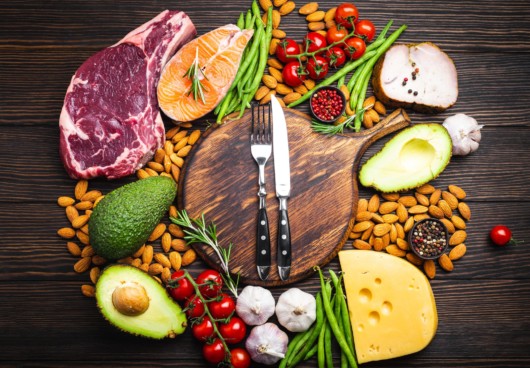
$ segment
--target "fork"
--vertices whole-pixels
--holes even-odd
[[[266,105],[261,105],[253,104],[252,108],[251,129],[250,140],[252,156],[258,165],[259,171],[259,175],[258,179],[259,185],[259,190],[257,194],[259,198],[259,207],[257,229],[257,240],[256,261],[258,273],[261,280],[267,280],[271,265],[269,227],[266,206],[265,171],[265,166],[271,154],[272,148],[271,121],[271,111],[270,104]],[[266,116],[266,110],[268,110],[268,115]]]

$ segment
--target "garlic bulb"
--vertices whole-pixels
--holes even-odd
[[[237,299],[236,310],[239,317],[248,325],[261,325],[267,321],[274,313],[275,309],[275,301],[270,291],[264,288],[257,286],[252,286],[248,285],[242,290]]]
[[[270,365],[274,364],[284,357],[287,350],[288,342],[288,337],[286,333],[281,330],[273,323],[266,323],[262,325],[254,327],[250,333],[246,341],[245,346],[251,357],[255,362]]]
[[[481,134],[480,130],[484,125],[479,125],[475,119],[465,114],[460,113],[453,116],[449,117],[444,121],[443,125],[448,131],[451,137],[453,144],[453,155],[466,155],[478,149],[481,138]]]
[[[288,330],[292,332],[302,332],[307,330],[312,325],[316,318],[316,300],[314,296],[297,288],[291,288],[281,295],[276,306],[276,315],[280,324]]]

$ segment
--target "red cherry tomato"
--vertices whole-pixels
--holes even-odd
[[[194,294],[194,288],[190,281],[186,278],[182,278],[178,280],[175,280],[185,275],[184,271],[180,270],[175,272],[171,275],[171,279],[176,281],[172,281],[172,286],[168,287],[168,291],[173,298],[178,301],[183,301]]]
[[[367,41],[371,41],[374,37],[376,32],[376,29],[374,25],[370,20],[364,19],[365,20],[361,20],[355,24],[355,34],[363,38]]]
[[[210,312],[215,319],[225,319],[231,316],[235,309],[236,305],[233,299],[228,294],[222,293],[218,298],[218,300],[215,300],[208,303],[208,307]]]
[[[236,348],[232,350],[231,351],[231,359],[230,363],[232,364],[233,368],[246,368],[250,367],[251,361],[251,359],[249,353],[243,348]]]
[[[340,25],[335,25],[331,27],[327,30],[326,38],[329,45],[336,42],[345,41],[346,38],[349,34],[349,30],[344,27]],[[340,43],[336,45],[340,47],[345,47],[344,43]]]
[[[292,87],[296,87],[301,85],[306,78],[305,72],[301,65],[298,61],[291,61],[285,65],[283,69],[282,74],[283,79],[286,84]]]
[[[222,337],[225,339],[226,343],[232,344],[236,344],[240,342],[245,338],[246,334],[246,326],[244,322],[238,317],[234,316],[226,323],[219,323],[218,329]]]
[[[224,347],[220,339],[216,338],[211,343],[203,345],[203,356],[209,363],[214,364],[218,364],[225,360],[226,353]]]
[[[327,50],[324,56],[328,62],[328,66],[336,68],[341,66],[345,63],[346,59],[346,55],[343,49],[337,46],[333,46]]]
[[[354,37],[350,38],[345,41],[346,45],[346,46],[344,50],[349,58],[351,60],[355,60],[360,58],[364,53],[366,49],[366,45],[364,41],[361,39],[357,37]]]
[[[321,49],[326,47],[327,45],[326,37],[325,37],[319,33],[315,32],[308,32],[304,38],[304,48],[306,48],[306,52],[313,53],[311,52],[316,52]]]
[[[324,57],[320,56],[316,56],[314,57],[310,57],[306,65],[307,70],[308,74],[312,79],[316,80],[323,79],[328,73],[329,65],[328,67],[328,62]]]
[[[200,341],[206,341],[213,337],[214,333],[214,329],[212,321],[210,320],[208,316],[205,316],[200,322],[193,325],[192,328],[192,333],[195,338]]]
[[[193,295],[193,296],[187,299],[185,304],[186,314],[189,318],[198,318],[204,315],[205,311],[204,305],[202,301],[197,295]]]
[[[511,230],[507,227],[503,225],[496,225],[498,226],[494,226],[490,232],[490,237],[495,245],[502,246],[516,244],[517,242],[512,238],[512,234]]]
[[[294,58],[289,58],[289,56],[297,55],[301,53],[300,46],[297,42],[290,38],[286,38],[278,43],[275,54],[277,58],[284,63],[291,61],[296,59]]]
[[[212,270],[205,270],[196,278],[196,282],[199,286],[199,290],[202,295],[207,298],[213,298],[217,297],[220,293],[223,285],[223,281],[221,276],[218,271]]]
[[[337,7],[335,15],[335,22],[349,29],[352,29],[354,24],[359,17],[359,13],[357,8],[354,4],[350,3],[342,3]]]

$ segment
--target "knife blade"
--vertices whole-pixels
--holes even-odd
[[[275,96],[271,96],[271,100],[273,129],[273,148],[274,166],[276,195],[279,201],[279,208],[277,244],[277,260],[278,270],[281,280],[285,280],[289,277],[291,266],[291,240],[287,204],[291,189],[288,135],[285,116],[282,108]]]

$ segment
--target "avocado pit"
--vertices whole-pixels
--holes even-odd
[[[117,311],[126,316],[138,316],[144,313],[149,308],[149,298],[145,289],[143,286],[135,282],[123,282],[120,286],[116,287],[112,294],[112,302]]]

